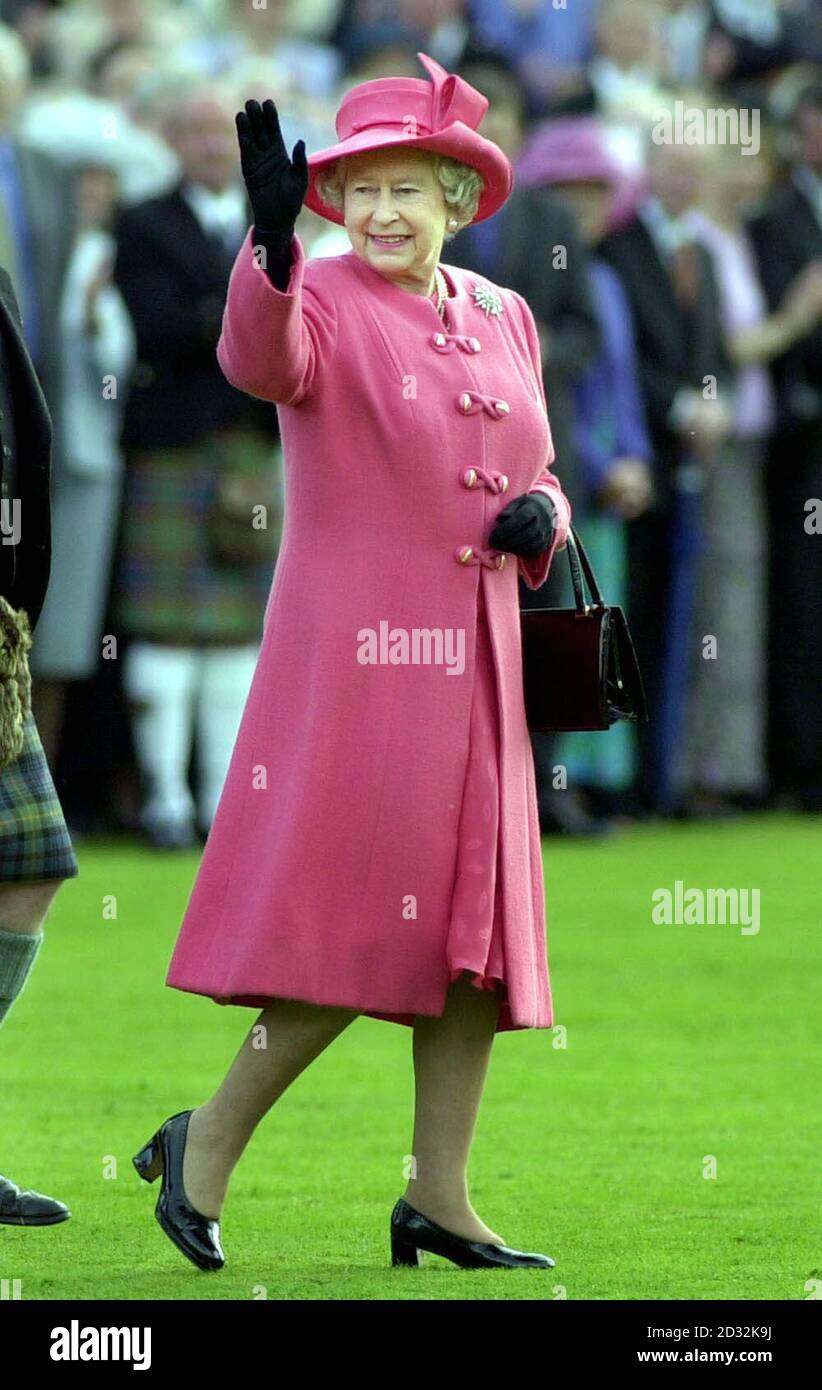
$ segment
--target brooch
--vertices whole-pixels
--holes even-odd
[[[473,293],[477,306],[485,311],[486,317],[491,315],[502,316],[503,306],[498,294],[490,287],[486,285],[478,284],[473,287]]]

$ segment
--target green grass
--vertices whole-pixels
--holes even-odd
[[[642,827],[606,844],[545,841],[549,958],[558,1021],[567,1031],[567,1048],[545,1029],[498,1036],[472,1154],[471,1195],[479,1214],[510,1243],[554,1256],[554,1271],[462,1271],[430,1255],[421,1270],[391,1270],[388,1249],[388,1214],[404,1186],[402,1163],[410,1148],[412,1109],[411,1029],[360,1017],[292,1086],[263,1122],[235,1173],[221,1222],[228,1263],[218,1275],[201,1274],[170,1245],[152,1217],[157,1188],[139,1182],[129,1158],[169,1113],[201,1102],[218,1082],[256,1014],[167,989],[163,979],[196,867],[196,855],[155,855],[136,845],[97,840],[78,845],[82,875],[63,886],[50,911],[46,947],[0,1038],[0,1172],[69,1202],[74,1218],[52,1229],[0,1229],[0,1278],[21,1279],[25,1299],[252,1299],[352,1299],[804,1299],[808,1278],[822,1278],[820,1067],[819,821],[762,816],[717,826]],[[650,893],[680,878],[687,887],[759,887],[762,930],[752,937],[731,926],[653,926]],[[117,921],[102,918],[106,894],[116,894]],[[708,1155],[716,1157],[717,1178],[702,1176]]]

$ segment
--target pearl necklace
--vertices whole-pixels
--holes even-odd
[[[436,308],[440,316],[444,318],[444,312],[445,302],[448,296],[447,284],[443,275],[438,266],[435,271],[435,278],[437,295]]]

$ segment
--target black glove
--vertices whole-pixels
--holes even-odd
[[[308,184],[308,172],[304,140],[297,140],[292,153],[293,164],[289,159],[281,133],[278,115],[273,100],[267,99],[261,107],[258,101],[249,100],[235,118],[240,147],[242,172],[253,210],[256,228],[265,233],[291,233],[303,203]]]
[[[489,539],[489,546],[494,549],[522,556],[533,556],[549,549],[553,541],[554,505],[544,493],[536,492],[522,495],[512,500],[498,515]]]
[[[254,226],[253,247],[255,251],[260,247],[264,248],[265,256],[264,268],[271,283],[281,292],[287,291],[293,265],[292,247],[293,228],[280,232],[265,232]]]

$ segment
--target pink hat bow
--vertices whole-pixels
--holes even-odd
[[[488,99],[458,75],[449,73],[435,60],[423,54],[419,54],[420,61],[429,73],[433,89],[431,103],[431,131],[439,131],[459,120],[471,129],[477,129],[489,106]]]

